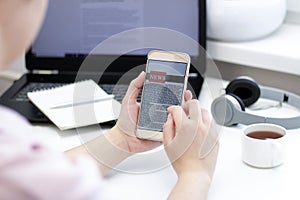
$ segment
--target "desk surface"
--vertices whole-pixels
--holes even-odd
[[[248,166],[241,161],[241,129],[245,126],[239,125],[239,126],[228,128],[223,128],[221,132],[219,156],[213,181],[211,187],[208,199],[214,200],[227,199],[249,200],[258,199],[300,199],[300,193],[299,186],[300,178],[300,173],[298,172],[300,168],[300,129],[289,130],[286,162],[281,166],[271,169],[257,169]],[[172,167],[168,165],[161,169],[146,173],[140,173],[136,174],[117,171],[113,171],[106,179],[108,190],[112,191],[113,196],[117,199],[166,199],[177,179]],[[101,133],[98,126],[92,126],[81,129],[61,132],[53,126],[43,126],[33,125],[33,131],[46,142],[55,148],[63,151],[81,144],[82,137],[78,136],[78,131],[85,140],[95,137]],[[132,157],[120,164],[119,169],[137,172],[143,172],[147,169],[151,169],[159,163],[167,159],[166,155],[162,152],[155,157],[146,152]],[[211,91],[212,85],[217,84],[217,80],[209,78],[207,78],[202,90],[199,100],[202,107],[209,109],[212,98],[212,93],[217,91]],[[298,114],[298,112],[289,107],[280,108],[274,107],[265,111],[254,111],[259,113],[280,116],[288,116]],[[260,107],[261,103],[260,101],[255,106]],[[160,151],[160,147],[152,151]]]

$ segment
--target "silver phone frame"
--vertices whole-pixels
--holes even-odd
[[[187,64],[185,77],[184,82],[184,86],[182,96],[181,105],[184,101],[184,92],[186,91],[189,71],[191,59],[189,55],[185,53],[181,52],[167,51],[153,50],[149,52],[147,58],[146,71],[147,73],[148,69],[149,60],[167,61],[174,62],[178,62],[185,63]],[[137,138],[148,140],[161,141],[163,140],[163,132],[140,129],[136,126],[135,134]],[[142,92],[141,101],[141,108],[142,106],[144,94],[144,91]],[[139,123],[140,116],[140,112],[139,112],[137,124]],[[145,79],[144,86],[145,86],[146,81]]]

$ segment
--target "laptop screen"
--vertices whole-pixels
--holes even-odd
[[[205,1],[193,0],[126,0],[49,0],[48,9],[44,23],[36,40],[32,45],[31,49],[26,56],[26,65],[28,69],[55,69],[61,71],[76,71],[87,54],[90,54],[93,49],[102,42],[119,33],[137,28],[150,27],[156,27],[165,28],[183,33],[199,43],[205,48],[206,35],[205,32],[205,5]],[[121,55],[119,62],[115,62],[116,66],[111,68],[112,71],[127,71],[133,65],[141,64],[146,62],[146,55],[150,49],[144,49],[136,50],[125,54],[117,47],[120,45],[126,46],[132,43],[143,43],[143,38],[138,38],[122,37],[119,42],[111,44],[111,48],[103,49],[100,54],[92,52],[98,56],[108,56]],[[185,52],[194,57],[198,57],[199,51],[191,48],[190,52]]]

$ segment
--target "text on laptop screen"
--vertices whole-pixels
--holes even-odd
[[[159,27],[174,30],[183,33],[198,42],[199,38],[199,0],[107,0],[50,0],[46,17],[43,26],[37,39],[32,46],[32,53],[37,56],[46,57],[64,57],[67,55],[85,55],[90,53],[97,45],[111,36],[124,31],[136,28],[149,27]],[[140,38],[124,38],[119,42],[123,45],[132,42],[138,42]],[[123,52],[118,52],[118,48],[110,48],[103,54],[112,55],[119,55]],[[146,55],[147,51],[137,51],[132,54],[142,55]],[[189,52],[185,52],[193,56],[198,54],[194,49]]]

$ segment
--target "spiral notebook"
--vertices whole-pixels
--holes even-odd
[[[119,102],[114,99],[113,96],[108,94],[102,89],[92,80],[86,80],[55,88],[27,93],[29,100],[45,114],[60,130],[64,130],[86,126],[111,121],[117,119],[119,115],[121,106]]]

